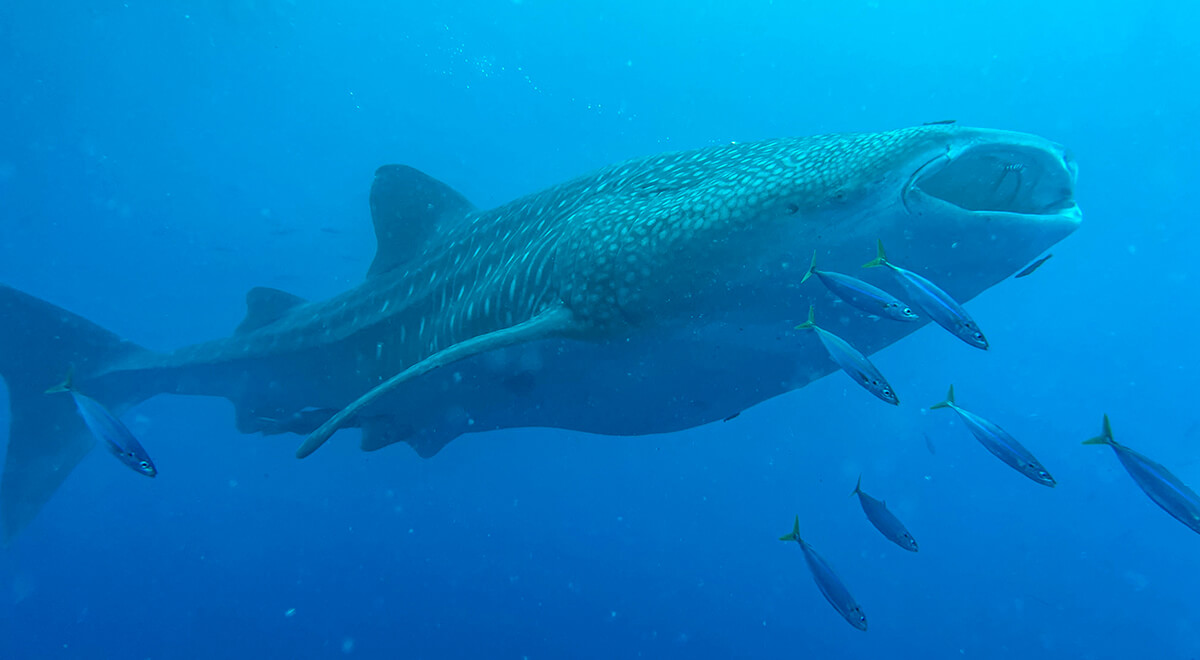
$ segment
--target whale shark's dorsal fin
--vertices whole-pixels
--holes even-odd
[[[386,165],[377,169],[375,179],[370,192],[370,205],[377,241],[377,254],[367,274],[368,278],[384,273],[410,260],[421,252],[428,237],[436,233],[443,222],[460,218],[475,210],[474,206],[462,195],[447,185],[413,168],[402,165]]]
[[[268,287],[254,287],[248,291],[246,296],[247,312],[245,317],[235,330],[235,334],[248,333],[270,324],[281,318],[294,308],[308,301],[291,293]]]

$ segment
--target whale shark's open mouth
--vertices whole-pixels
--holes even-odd
[[[1076,206],[1074,199],[1075,165],[1068,154],[1036,146],[1007,143],[989,143],[969,147],[957,153],[951,151],[935,157],[914,172],[905,191],[906,196],[915,191],[968,212],[1048,216],[1056,216],[1070,213]]]

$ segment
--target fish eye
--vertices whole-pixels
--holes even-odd
[[[982,339],[983,337],[982,333],[977,331],[973,333],[973,337],[976,339]]]
[[[892,393],[890,389],[885,388],[882,390],[882,394],[889,397],[893,394]]]
[[[139,468],[143,470],[148,470],[150,466],[148,462],[146,461],[141,461],[139,464]]]
[[[907,315],[911,316],[916,314],[910,309],[912,308],[905,307],[903,311],[904,314]]]

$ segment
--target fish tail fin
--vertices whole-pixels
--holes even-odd
[[[881,239],[877,239],[877,257],[873,260],[861,266],[865,268],[875,267],[888,265],[885,250]]]
[[[857,481],[854,491],[849,495],[852,497],[861,493],[861,483],[862,475],[860,474]]]
[[[0,285],[0,338],[0,375],[7,384],[9,395],[9,437],[3,474],[0,478],[0,523],[6,543],[29,524],[70,472],[95,443],[77,411],[71,397],[47,396],[47,391],[70,391],[77,372],[97,373],[110,363],[145,350],[80,317],[8,286]],[[148,395],[107,387],[92,393],[109,406],[127,406]]]
[[[795,329],[802,330],[815,328],[815,305],[810,305],[807,321],[799,325],[795,326]]]
[[[60,383],[45,390],[45,394],[65,393],[73,390],[74,366],[72,363],[68,368],[64,380]]]
[[[936,403],[930,406],[930,410],[952,407],[955,405],[954,388],[951,384],[946,398],[943,402]]]
[[[1101,435],[1084,441],[1082,444],[1089,445],[1103,444],[1112,445],[1116,444],[1114,440],[1108,415],[1106,413],[1103,417],[1102,431]]]
[[[805,273],[800,282],[802,284],[805,282],[815,273],[816,269],[817,252],[818,251],[814,250],[811,262],[810,267]]]
[[[789,534],[781,536],[779,540],[784,541],[800,541],[799,530],[799,525],[798,514],[794,521],[793,531]]]

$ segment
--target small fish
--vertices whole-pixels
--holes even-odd
[[[929,409],[949,408],[956,412],[973,435],[986,449],[1002,461],[1037,483],[1051,487],[1055,486],[1056,482],[1035,457],[1014,438],[1000,427],[986,419],[959,407],[955,403],[953,386],[951,386],[946,400],[932,405]]]
[[[741,413],[741,411],[738,411],[728,416],[723,419],[724,422],[728,422],[738,417]]]
[[[1014,279],[1026,277],[1030,275],[1053,256],[1053,253],[1046,255],[1035,261],[1014,276]]]
[[[949,125],[957,123],[955,119],[944,119],[942,120],[938,120],[923,122],[923,125],[927,126],[934,125]]]
[[[900,404],[893,389],[876,367],[861,353],[840,337],[815,325],[815,306],[810,306],[808,321],[797,326],[796,329],[814,331],[817,335],[832,360],[856,382],[880,399],[894,405]]]
[[[931,455],[936,455],[936,449],[934,444],[928,434],[924,433],[923,434],[926,448]]]
[[[1111,446],[1125,469],[1144,492],[1161,508],[1192,530],[1200,533],[1200,497],[1164,467],[1156,462],[1125,446],[1117,443],[1113,438],[1108,416],[1104,415],[1102,435],[1082,442],[1086,445],[1102,444]]]
[[[156,477],[157,471],[149,455],[126,426],[97,401],[80,393],[74,389],[72,384],[73,374],[69,372],[63,384],[48,389],[46,393],[70,392],[78,411],[86,425],[95,437],[104,442],[110,451],[122,462],[137,472],[149,477]]]
[[[794,541],[799,544],[803,552],[808,566],[820,591],[826,599],[842,617],[854,627],[863,631],[867,631],[867,620],[861,608],[829,565],[799,535],[799,524],[797,515],[792,533],[780,537],[780,541]]]
[[[862,508],[868,519],[881,534],[904,549],[914,552],[918,552],[918,545],[914,538],[896,516],[887,509],[885,501],[875,499],[861,490],[861,474],[852,495],[857,495]]]
[[[814,251],[810,268],[801,280],[802,284],[815,274],[829,290],[847,303],[869,314],[876,315],[899,321],[913,321],[920,318],[908,305],[886,292],[861,280],[840,273],[818,270],[816,266],[817,253]]]
[[[878,243],[877,258],[863,266],[864,268],[882,266],[889,268],[905,290],[911,302],[922,312],[938,324],[968,344],[984,350],[988,349],[988,343],[985,337],[969,314],[947,293],[925,278],[913,272],[897,266],[887,261],[881,239]]]

